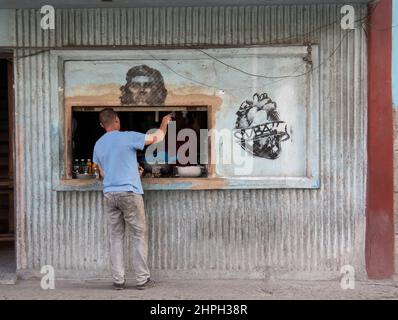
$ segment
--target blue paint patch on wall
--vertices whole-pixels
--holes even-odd
[[[393,101],[393,105],[394,107],[398,107],[398,0],[393,0],[393,27],[392,31],[393,47],[392,60],[393,58],[392,65],[392,81]]]
[[[192,188],[193,184],[189,182],[180,182],[165,184],[146,184],[144,181],[143,186],[144,190],[187,190],[191,188]]]
[[[0,46],[8,47],[12,46],[16,46],[15,27],[15,10],[13,9],[0,9]]]

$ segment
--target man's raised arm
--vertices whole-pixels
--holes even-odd
[[[167,130],[168,123],[172,120],[172,116],[173,115],[169,114],[165,116],[164,116],[161,123],[160,128],[156,130],[153,134],[146,134],[145,141],[145,145],[149,145],[155,143],[157,143],[163,140],[166,134]]]

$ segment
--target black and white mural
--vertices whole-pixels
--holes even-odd
[[[308,65],[302,61],[308,54],[307,46],[295,46],[269,47],[228,48],[198,50],[157,50],[109,51],[95,50],[95,59],[87,59],[87,53],[79,51],[64,56],[64,91],[65,101],[77,101],[83,106],[97,100],[99,105],[130,106],[181,106],[192,105],[200,107],[209,106],[208,127],[211,131],[211,142],[208,148],[204,147],[200,154],[205,156],[209,151],[215,175],[228,180],[228,185],[239,187],[317,187],[319,183],[319,81],[317,72],[308,72]],[[312,59],[315,66],[318,62],[317,47],[313,45]]]
[[[165,87],[163,76],[159,71],[146,65],[139,65],[129,69],[126,75],[126,84],[120,87],[121,94],[120,99],[122,105],[163,105],[167,96],[167,90]]]
[[[256,157],[274,160],[278,158],[282,151],[282,142],[286,141],[290,139],[287,128],[287,124],[281,120],[277,108],[277,104],[269,97],[267,93],[255,93],[252,100],[247,100],[242,103],[236,114],[237,116],[236,123],[234,131],[234,135],[237,141],[244,150]]]

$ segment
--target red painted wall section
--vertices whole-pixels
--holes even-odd
[[[388,279],[394,274],[394,226],[393,203],[393,127],[392,104],[391,74],[392,42],[392,0],[382,0],[369,7],[370,15],[368,23],[368,171],[367,194],[366,231],[366,265],[368,277],[374,279]]]

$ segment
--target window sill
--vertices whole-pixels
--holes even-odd
[[[320,188],[320,180],[313,178],[273,178],[269,179],[249,178],[245,177],[239,178],[182,178],[142,178],[144,190],[206,190],[229,189],[260,189],[283,188],[316,189]],[[102,191],[103,187],[102,181],[94,179],[81,180],[75,179],[62,179],[54,189],[56,191]]]
[[[226,179],[202,178],[143,178],[142,181],[144,190],[186,190],[193,189],[197,190],[214,189],[222,189]],[[94,179],[62,179],[54,189],[56,191],[102,191],[103,187],[102,181]]]
[[[102,191],[103,187],[102,181],[95,179],[61,179],[54,189],[56,191]]]

